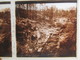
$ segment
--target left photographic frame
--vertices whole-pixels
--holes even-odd
[[[12,46],[11,41],[12,43],[11,38],[11,19],[10,6],[10,2],[0,2],[0,57],[11,57],[12,55],[12,49],[11,44]]]

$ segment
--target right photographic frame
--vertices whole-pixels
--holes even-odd
[[[59,1],[53,0],[55,1],[16,1],[16,37],[17,41],[16,39],[17,49],[17,57],[76,57],[77,45],[76,47],[77,43],[77,38],[76,40],[77,34],[77,1],[75,0],[71,1],[73,0],[67,1]]]

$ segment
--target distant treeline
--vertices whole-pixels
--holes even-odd
[[[65,17],[69,19],[74,20],[76,18],[76,14],[77,12],[76,13],[77,9],[73,7],[69,8],[71,9],[65,10],[59,10],[59,9],[55,7],[51,7],[45,6],[47,7],[40,10],[37,9],[36,4],[17,4],[16,7],[16,17],[19,18],[27,18],[35,20],[52,20],[56,18],[63,17]],[[44,5],[46,4],[42,4],[40,5]]]
[[[11,19],[10,14],[9,8],[8,11],[0,12],[0,19],[2,19],[6,22],[10,24],[10,17]]]

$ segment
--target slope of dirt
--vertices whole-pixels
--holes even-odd
[[[0,12],[0,56],[3,57],[11,56],[11,28],[10,24],[11,26],[10,21],[10,11],[7,11],[7,10],[3,12]]]
[[[25,19],[26,18],[21,19],[23,18],[17,20],[17,26],[16,24],[17,30],[17,42],[18,56],[31,56],[29,57],[33,56],[31,57],[35,56],[33,57],[39,56],[43,57],[45,56],[49,56],[47,57],[52,56],[70,56],[68,55],[73,56],[75,56],[75,39],[72,38],[75,36],[75,30],[74,32],[75,27],[73,23],[71,22],[65,22],[65,24],[62,23],[61,26],[56,26],[59,24],[59,20],[57,24],[57,22],[53,22],[56,23],[55,26],[51,25],[50,23],[46,22],[42,21],[44,22],[34,21],[36,20],[31,20],[27,18]],[[71,49],[73,49],[74,48],[73,52]],[[71,29],[71,31],[69,30],[67,29]],[[59,19],[61,19],[60,17]],[[68,45],[70,46],[67,46]]]

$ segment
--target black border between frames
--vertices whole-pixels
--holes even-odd
[[[10,2],[0,2],[0,4],[10,4]]]
[[[77,3],[77,0],[41,0],[35,1],[37,0],[30,0],[32,1],[29,0],[25,1],[17,1],[14,3],[19,4],[24,3],[22,4],[29,3]]]

